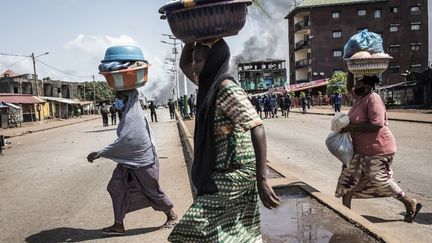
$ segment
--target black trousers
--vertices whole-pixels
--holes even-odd
[[[151,111],[151,121],[153,122],[157,122],[157,116],[156,111],[152,110]]]

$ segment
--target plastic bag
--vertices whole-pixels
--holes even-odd
[[[373,32],[370,32],[366,29],[359,33],[352,36],[349,40],[344,47],[344,59],[350,58],[351,56],[357,52],[362,51],[367,51],[371,53],[371,54],[384,52],[383,45],[383,41],[380,35],[377,34]]]
[[[337,158],[346,166],[349,166],[350,161],[351,161],[354,154],[354,151],[351,138],[350,137],[349,133],[339,133],[334,132],[330,133],[326,140],[326,145],[329,151]]]
[[[337,133],[341,131],[341,129],[347,126],[350,122],[348,115],[342,112],[337,112],[334,116],[331,122],[331,131],[337,132]]]

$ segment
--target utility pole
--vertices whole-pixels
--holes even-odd
[[[34,76],[34,80],[36,87],[36,95],[39,96],[40,96],[40,89],[37,78],[36,69],[36,65],[35,56],[33,52],[31,55],[33,66]]]
[[[161,35],[166,36],[170,39],[174,41],[172,42],[160,41],[163,43],[173,45],[172,52],[173,55],[174,53],[174,69],[175,75],[174,73],[175,82],[174,93],[176,93],[175,98],[178,100],[180,96],[179,82],[177,62],[177,53],[178,55],[177,44],[178,44],[177,39],[175,36],[168,34],[163,34]],[[177,106],[178,106],[178,102],[175,102]]]

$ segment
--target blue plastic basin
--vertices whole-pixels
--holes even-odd
[[[106,50],[104,60],[102,60],[102,62],[123,61],[145,61],[144,56],[140,48],[135,46],[113,46],[111,47],[110,47]]]

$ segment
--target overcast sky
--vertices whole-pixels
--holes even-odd
[[[154,82],[152,89],[164,90],[168,83],[167,65],[163,63],[165,57],[170,57],[172,46],[159,42],[163,40],[169,41],[161,33],[171,33],[167,22],[161,19],[158,10],[168,0],[125,0],[121,1],[107,0],[39,0],[35,1],[15,0],[2,0],[0,19],[1,26],[0,53],[23,55],[50,53],[38,58],[37,71],[39,78],[48,77],[58,80],[80,81],[91,80],[91,75],[96,75],[96,80],[103,80],[102,76],[98,75],[98,65],[103,58],[106,48],[113,45],[120,45],[129,44],[141,47],[145,57],[152,65],[149,75],[149,81]],[[264,1],[272,15],[272,19],[266,18],[254,8],[249,8],[250,12],[247,23],[238,36],[230,37],[226,39],[231,48],[232,57],[251,50],[250,45],[252,37],[253,49],[260,48],[258,53],[250,54],[251,59],[277,58],[285,59],[288,54],[286,21],[282,18],[288,13],[289,5],[285,0]],[[27,73],[33,73],[31,59],[23,57],[0,55],[0,72],[10,69],[20,74]]]

